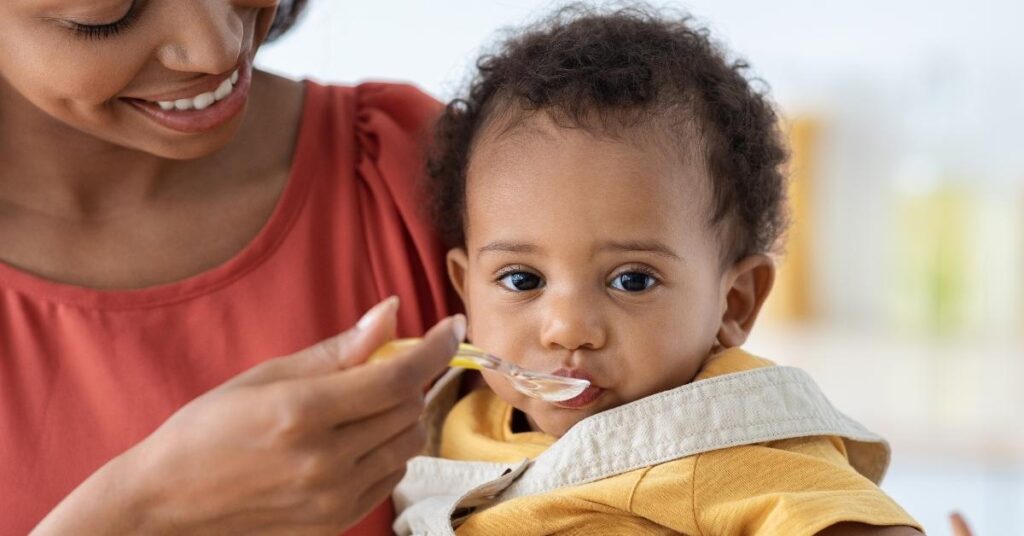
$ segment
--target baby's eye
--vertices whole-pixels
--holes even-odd
[[[507,273],[499,279],[499,283],[508,290],[518,292],[534,290],[543,286],[543,280],[538,276],[528,272],[517,271]]]
[[[615,289],[630,292],[640,292],[648,289],[655,285],[657,281],[652,275],[640,272],[625,272],[615,276],[610,285]]]

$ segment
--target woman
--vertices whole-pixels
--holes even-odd
[[[437,110],[436,102],[409,87],[377,84],[343,89],[287,80],[252,70],[252,59],[266,38],[289,27],[304,3],[272,0],[4,0],[0,7],[0,240],[0,534],[63,534],[272,532],[334,534],[357,523],[351,534],[390,534],[387,495],[424,439],[417,422],[423,385],[443,368],[465,326],[460,316],[438,322],[421,346],[385,364],[358,367],[373,349],[394,335],[420,334],[452,310],[442,275],[442,251],[420,215],[416,193],[422,128]],[[385,300],[346,333],[364,311],[392,294],[401,300]]]

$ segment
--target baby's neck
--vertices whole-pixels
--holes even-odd
[[[510,428],[513,433],[519,433],[541,431],[532,421],[527,414],[517,409],[513,408],[511,417]]]

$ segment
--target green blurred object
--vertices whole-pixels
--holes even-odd
[[[933,336],[950,336],[960,333],[969,323],[967,298],[972,250],[970,235],[976,205],[969,189],[952,182],[940,182],[929,188],[900,192],[895,204],[896,279],[895,304],[896,322],[902,326]]]

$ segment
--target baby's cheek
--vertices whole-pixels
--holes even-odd
[[[690,350],[683,353],[678,349],[673,350],[663,350],[662,358],[644,363],[644,369],[633,370],[629,376],[627,386],[620,394],[624,401],[628,402],[637,400],[691,383],[702,367],[708,356],[705,352]]]
[[[488,386],[501,398],[506,402],[518,409],[522,409],[521,407],[525,400],[529,400],[529,398],[515,390],[504,375],[493,371],[486,370],[482,370],[481,373]]]

